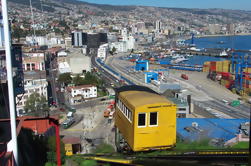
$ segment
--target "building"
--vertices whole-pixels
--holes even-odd
[[[96,98],[97,96],[97,87],[94,85],[82,85],[80,86],[75,86],[67,87],[66,94],[66,98],[71,105],[79,104],[86,100],[87,99]]]
[[[72,45],[72,38],[70,37],[66,37],[64,43],[65,43],[65,47],[66,49],[71,47]]]
[[[14,88],[14,95],[22,94],[24,91],[24,77],[22,63],[22,45],[18,44],[12,44],[12,46],[11,53],[13,58],[12,59],[13,78]],[[0,92],[0,117],[5,118],[9,117],[9,110],[8,103],[9,105],[8,98],[8,87],[7,83],[8,83],[7,77],[6,60],[5,48],[0,48],[0,87],[1,85]],[[14,57],[15,54],[15,59]]]
[[[59,74],[67,73],[71,73],[71,69],[69,64],[67,63],[69,62],[64,61],[66,62],[59,62],[58,65],[58,70]]]
[[[24,71],[44,71],[45,69],[45,53],[43,52],[25,52],[27,53],[23,53],[23,67]]]
[[[67,57],[68,53],[67,55],[67,52],[63,51],[59,51],[57,54],[58,57]]]
[[[64,137],[62,140],[64,144],[65,148],[65,152],[67,156],[72,156],[70,155],[76,154],[81,152],[81,139],[78,137],[71,137],[67,136],[69,137]]]
[[[103,62],[106,58],[108,53],[108,44],[104,44],[102,45],[98,48],[97,57],[101,59]]]
[[[24,107],[28,98],[29,98],[32,93],[37,93],[41,96],[43,96],[47,99],[48,99],[47,90],[48,83],[46,79],[45,78],[45,72],[37,72],[35,73],[25,72],[24,78],[25,76],[24,83],[24,93],[22,94],[17,95],[16,99],[17,107],[17,115],[19,116],[24,113]]]
[[[209,24],[208,29],[209,27],[209,33],[213,35],[215,34],[219,34],[221,31],[221,25],[217,24]]]
[[[47,45],[48,41],[46,37],[47,36],[26,36],[26,43],[28,44],[32,44],[30,45],[36,44],[42,46],[43,45]]]
[[[84,47],[82,46],[87,45],[88,50],[86,51],[89,53],[91,49],[98,49],[99,46],[103,44],[108,42],[107,38],[107,34],[105,33],[86,33],[79,31],[77,31],[72,33],[72,45],[76,47]]]
[[[72,36],[71,42],[72,40],[72,45],[76,47],[80,47],[87,44],[87,33],[84,33],[80,31],[75,31],[77,32],[74,32],[71,34]]]
[[[183,93],[179,90],[181,89],[171,89],[169,88],[168,90],[167,88],[163,94],[163,96],[164,96],[169,100],[176,104],[177,108],[177,117],[180,118],[187,118],[190,113],[193,112],[193,104],[191,102],[191,95],[189,94]]]
[[[78,48],[73,48],[75,49],[71,49],[68,55],[70,55],[67,57],[67,61],[70,66],[72,74],[82,74],[87,72],[91,72],[91,59],[90,57],[83,54],[81,53],[82,49]]]
[[[162,22],[159,20],[158,19],[155,23],[155,29],[157,33],[160,33],[162,29]]]
[[[120,42],[117,42],[109,43],[109,50],[112,51],[114,47],[116,50],[116,52],[120,53],[121,52],[127,52],[127,43],[124,41]]]

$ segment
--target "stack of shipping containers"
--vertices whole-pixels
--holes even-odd
[[[219,81],[219,83],[229,89],[231,89],[232,85],[234,85],[235,77],[235,71],[232,71],[232,66],[230,61],[226,60],[224,61],[217,61],[205,62],[203,66],[203,72],[209,73],[208,78],[209,78],[215,81]],[[243,89],[246,94],[250,94],[248,93],[251,92],[251,79],[249,74],[251,73],[251,68],[246,68],[244,69],[243,84]]]

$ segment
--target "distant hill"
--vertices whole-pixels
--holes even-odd
[[[102,16],[102,12],[107,13],[112,11],[119,12],[123,12],[138,11],[137,15],[138,14],[142,15],[140,14],[146,15],[150,13],[148,12],[154,13],[152,14],[162,11],[161,15],[169,15],[170,11],[174,13],[176,13],[171,17],[176,17],[181,20],[186,20],[187,15],[184,15],[184,13],[204,16],[206,15],[217,16],[221,16],[230,19],[238,21],[251,21],[251,11],[236,10],[218,9],[194,9],[178,8],[156,7],[151,7],[150,6],[151,10],[147,10],[150,8],[145,6],[123,6],[107,5],[90,3],[82,1],[76,0],[32,0],[32,6],[37,9],[40,10],[42,9],[41,6],[43,7],[43,10],[48,12],[52,12],[59,11],[62,9],[73,10],[75,10],[75,8],[82,9],[89,9],[100,16]],[[30,4],[29,5],[29,0],[9,0],[9,2],[16,4],[15,8],[19,8],[19,4],[24,5],[28,7]],[[183,13],[183,15],[181,14],[179,13]],[[42,1],[42,5],[41,4]]]
[[[66,4],[77,5],[81,5],[86,6],[86,5],[95,7],[99,8],[103,10],[123,11],[130,11],[135,9],[137,7],[133,6],[121,6],[107,5],[90,3],[82,1],[74,0],[32,0],[32,5],[33,7],[38,9],[41,10],[41,1],[43,5],[43,10],[50,12],[51,12],[55,11],[54,7],[59,7],[63,8],[68,7],[64,5]],[[8,0],[11,2],[18,4],[26,5],[29,6],[30,4],[29,0]]]

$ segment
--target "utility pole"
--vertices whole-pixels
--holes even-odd
[[[16,120],[15,101],[14,93],[13,78],[12,65],[11,52],[10,37],[9,24],[8,15],[7,4],[7,0],[2,0],[2,7],[3,23],[4,27],[5,47],[6,59],[7,77],[8,83],[9,103],[10,114],[11,134],[11,140],[8,144],[8,151],[12,151],[13,153],[16,165],[18,166],[18,150],[17,139],[16,124]]]

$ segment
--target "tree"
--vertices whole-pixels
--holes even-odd
[[[49,111],[48,103],[45,97],[46,96],[41,96],[40,94],[36,93],[32,93],[28,99],[27,100],[25,104],[25,107],[24,108],[26,112],[36,113],[34,114],[36,115],[40,115],[38,114],[45,113],[47,111]]]
[[[50,136],[48,139],[47,146],[48,150],[47,155],[47,161],[50,163],[56,163],[56,137],[54,136]],[[64,144],[60,139],[60,154],[62,163],[64,163],[65,157],[65,149]]]
[[[77,75],[77,76],[73,78],[73,82],[75,85],[76,86],[87,84],[89,83],[86,83],[84,78],[80,77],[80,75]]]
[[[71,83],[72,81],[71,74],[69,73],[62,73],[64,74],[60,74],[58,80],[60,83],[63,83],[67,85]]]
[[[116,52],[116,48],[114,46],[112,49],[113,54],[112,55]]]

